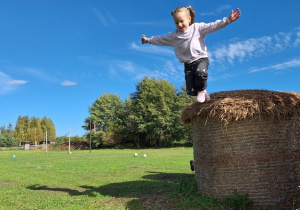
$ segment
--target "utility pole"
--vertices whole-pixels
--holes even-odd
[[[71,127],[69,130],[69,154],[71,154],[70,142],[71,136]]]
[[[47,130],[46,132],[46,139],[45,137],[46,141],[46,154],[48,152],[47,147]]]
[[[91,132],[92,128],[91,130],[92,124],[92,120],[90,116],[90,122],[89,126],[90,134],[90,154],[91,152]]]

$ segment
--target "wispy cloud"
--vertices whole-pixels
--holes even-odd
[[[125,74],[130,75],[135,75],[142,71],[144,68],[135,63],[131,61],[121,60],[110,60],[112,61],[107,61],[105,62],[109,63],[109,76],[112,77],[116,78],[121,76],[122,78],[124,75]]]
[[[113,59],[103,56],[83,56],[78,59],[84,62],[97,66],[101,66],[102,74],[116,80],[127,78],[132,78],[129,80],[136,81],[140,81],[144,76],[153,77],[167,79],[174,82],[179,82],[177,81],[183,82],[184,76],[182,69],[182,65],[173,57],[170,59],[168,55],[166,59],[160,56],[152,67],[145,67],[145,65],[139,63],[133,60],[127,60]],[[104,71],[103,68],[108,68]]]
[[[12,81],[8,81],[7,84],[10,85],[23,85],[27,83],[27,81],[23,80],[10,80]]]
[[[27,83],[27,81],[23,80],[14,80],[9,76],[2,72],[0,72],[0,94],[7,94],[15,90],[19,85],[23,85]]]
[[[105,13],[101,12],[95,8],[91,9],[93,10],[93,12],[97,17],[100,21],[102,25],[106,26],[107,27],[111,25],[112,24],[116,23],[116,21],[110,13],[106,11]]]
[[[163,60],[162,67],[159,67],[159,70],[154,70],[152,74],[154,76],[158,78],[167,79],[168,81],[179,82],[184,82],[184,76],[182,68],[182,65],[178,65],[177,66],[178,62],[177,60]]]
[[[110,75],[116,78],[117,77],[123,77],[125,73],[127,76],[131,76],[132,80],[136,80],[137,81],[141,79],[145,76],[160,78],[167,79],[170,81],[179,81],[183,82],[184,76],[183,78],[182,65],[178,65],[178,61],[175,59],[166,59],[160,58],[157,63],[159,63],[150,68],[145,68],[144,66],[133,61],[123,60],[112,60],[108,63],[110,63],[109,68]]]
[[[146,22],[129,22],[126,24],[130,25],[145,26],[162,25],[156,22],[144,21]]]
[[[72,82],[72,81],[67,80],[61,83],[62,86],[74,86],[78,84],[76,82]]]
[[[143,45],[139,44],[139,45],[134,42],[132,42],[129,47],[131,49],[145,53],[155,54],[164,55],[174,55],[174,50],[167,47],[157,46],[146,44],[148,45]]]
[[[126,72],[133,73],[136,71],[136,67],[135,63],[134,63],[131,61],[121,61],[117,62],[118,69],[119,68],[125,70]]]
[[[27,76],[30,76],[35,78],[41,81],[53,82],[57,82],[55,78],[54,78],[52,74],[49,74],[43,70],[39,68],[34,67],[30,67],[27,66],[23,67],[14,67],[17,68],[23,72],[26,73]]]
[[[300,43],[300,28],[295,29],[297,30],[296,34],[296,38],[294,44],[293,44],[296,48]]]
[[[232,64],[233,62],[237,60],[240,62],[244,61],[245,59],[249,59],[253,57],[257,57],[269,54],[277,53],[282,51],[289,47],[295,46],[295,38],[293,38],[296,32],[292,32],[286,33],[281,32],[276,34],[272,36],[265,36],[257,38],[251,38],[247,40],[234,42],[227,45],[216,46],[211,52],[210,50],[210,55],[211,59],[215,62],[222,62],[226,61]]]
[[[144,67],[132,61],[126,60],[117,60],[113,59],[113,60],[108,61],[110,68],[110,74],[116,76],[116,75],[120,75],[121,76],[125,74],[129,75],[133,75],[135,76],[140,73],[143,72],[147,71],[148,70]]]
[[[200,13],[200,16],[215,16],[220,14],[225,10],[231,9],[231,6],[229,5],[223,5],[218,7],[213,11],[204,13]]]
[[[253,73],[258,72],[270,70],[281,70],[285,69],[290,68],[300,67],[300,59],[292,59],[292,60],[285,62],[274,65],[264,67],[256,68],[252,68],[249,72],[249,73]]]

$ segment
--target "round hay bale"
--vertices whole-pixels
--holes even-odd
[[[207,103],[195,103],[185,108],[182,113],[182,119],[184,123],[191,123],[194,152],[194,158],[195,176],[199,192],[205,195],[220,197],[231,194],[235,190],[242,194],[247,193],[256,206],[268,207],[277,206],[290,199],[294,199],[299,190],[300,178],[300,152],[300,94],[296,93],[261,90],[239,90],[235,91],[227,91],[211,94],[211,101]],[[288,208],[293,205],[293,201],[285,204]]]

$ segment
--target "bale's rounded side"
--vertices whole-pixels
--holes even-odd
[[[281,202],[294,196],[298,193],[298,186],[300,182],[299,149],[300,130],[299,117],[297,116],[281,120],[261,116],[259,117],[254,117],[248,120],[234,121],[227,124],[226,126],[216,118],[210,117],[205,119],[201,118],[195,118],[191,121],[194,152],[194,156],[195,174],[199,192],[205,195],[220,197],[232,194],[233,191],[237,189],[239,193],[248,193],[250,198],[254,201],[255,205],[262,206],[274,206]]]
[[[232,194],[233,191],[237,189],[239,193],[248,193],[255,205],[268,207],[269,206],[274,206],[290,198],[294,198],[299,191],[298,187],[300,184],[300,157],[299,152],[300,146],[300,94],[293,92],[272,91],[264,90],[238,90],[234,91],[225,91],[217,93],[212,93],[210,102],[206,103],[195,103],[185,108],[182,113],[182,122],[192,124],[192,134],[194,146],[194,163],[196,180],[199,190],[202,194],[220,197]]]

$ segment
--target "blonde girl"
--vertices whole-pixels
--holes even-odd
[[[192,96],[196,96],[196,101],[202,103],[210,100],[208,93],[206,91],[208,74],[207,72],[209,64],[207,49],[205,42],[205,38],[207,34],[215,32],[231,23],[239,18],[241,14],[239,9],[232,11],[229,17],[225,17],[221,20],[209,23],[195,23],[195,10],[190,6],[186,7],[179,7],[170,13],[173,17],[177,30],[169,34],[162,36],[153,36],[149,38],[142,36],[142,43],[147,43],[155,45],[172,46],[179,61],[184,64],[184,68],[186,84],[187,94]]]

